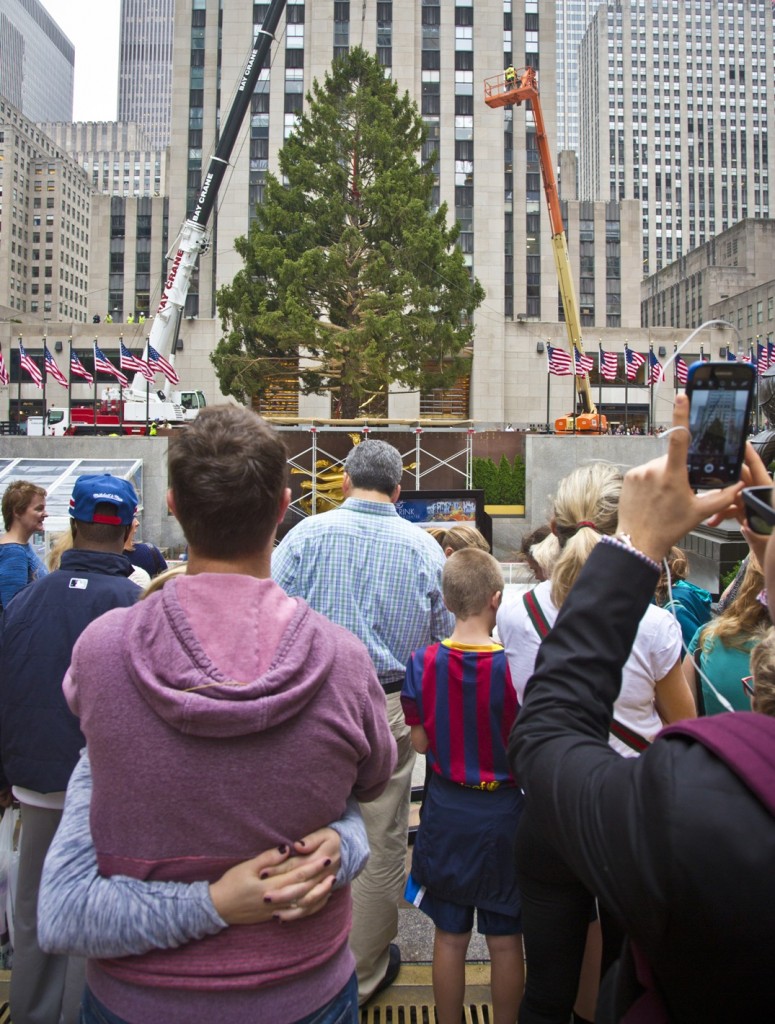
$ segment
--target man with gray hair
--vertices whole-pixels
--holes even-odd
[[[408,659],[414,650],[448,636],[455,622],[444,607],[441,594],[441,574],[445,560],[439,544],[420,528],[400,518],[395,508],[404,467],[397,449],[384,441],[368,440],[356,445],[345,460],[342,489],[346,499],[340,508],[302,520],[273,552],[272,577],[289,595],[302,597],[315,609],[351,631],[366,644],[386,694],[390,725],[398,747],[398,763],[383,796],[362,807],[371,849],[369,864],[353,885],[353,928],[349,942],[356,958],[361,1005],[394,981],[400,967],[400,951],[392,941],[397,934],[398,906],[403,890],[410,791],[414,754],[400,704],[400,692]]]

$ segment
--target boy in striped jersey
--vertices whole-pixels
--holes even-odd
[[[426,755],[432,772],[414,850],[408,897],[435,922],[433,982],[438,1024],[460,1024],[465,990],[465,959],[476,909],[478,930],[485,935],[491,958],[491,983],[494,1024],[515,1024],[524,982],[520,900],[516,882],[514,838],[524,798],[511,773],[506,753],[507,741],[519,707],[503,648],[492,642],[491,636],[505,583],[498,562],[483,550],[465,549],[450,555],[441,577],[444,602],[457,619],[450,638],[414,652],[408,666],[400,698],[415,750]]]

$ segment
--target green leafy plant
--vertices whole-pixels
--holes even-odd
[[[504,453],[497,465],[491,458],[474,457],[472,471],[473,488],[485,490],[485,503],[499,505],[517,505],[524,504],[525,496],[525,469],[524,460],[520,455],[516,455],[512,463]]]

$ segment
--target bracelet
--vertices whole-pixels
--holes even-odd
[[[661,572],[661,567],[659,563],[635,547],[629,534],[622,533],[618,533],[614,536],[602,536],[601,541],[629,552],[639,558],[658,572]]]

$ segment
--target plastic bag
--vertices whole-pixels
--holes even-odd
[[[17,830],[20,814],[18,809],[8,808],[0,821],[0,967],[7,969],[11,968],[14,939],[14,918],[13,911],[15,900],[19,858]]]

